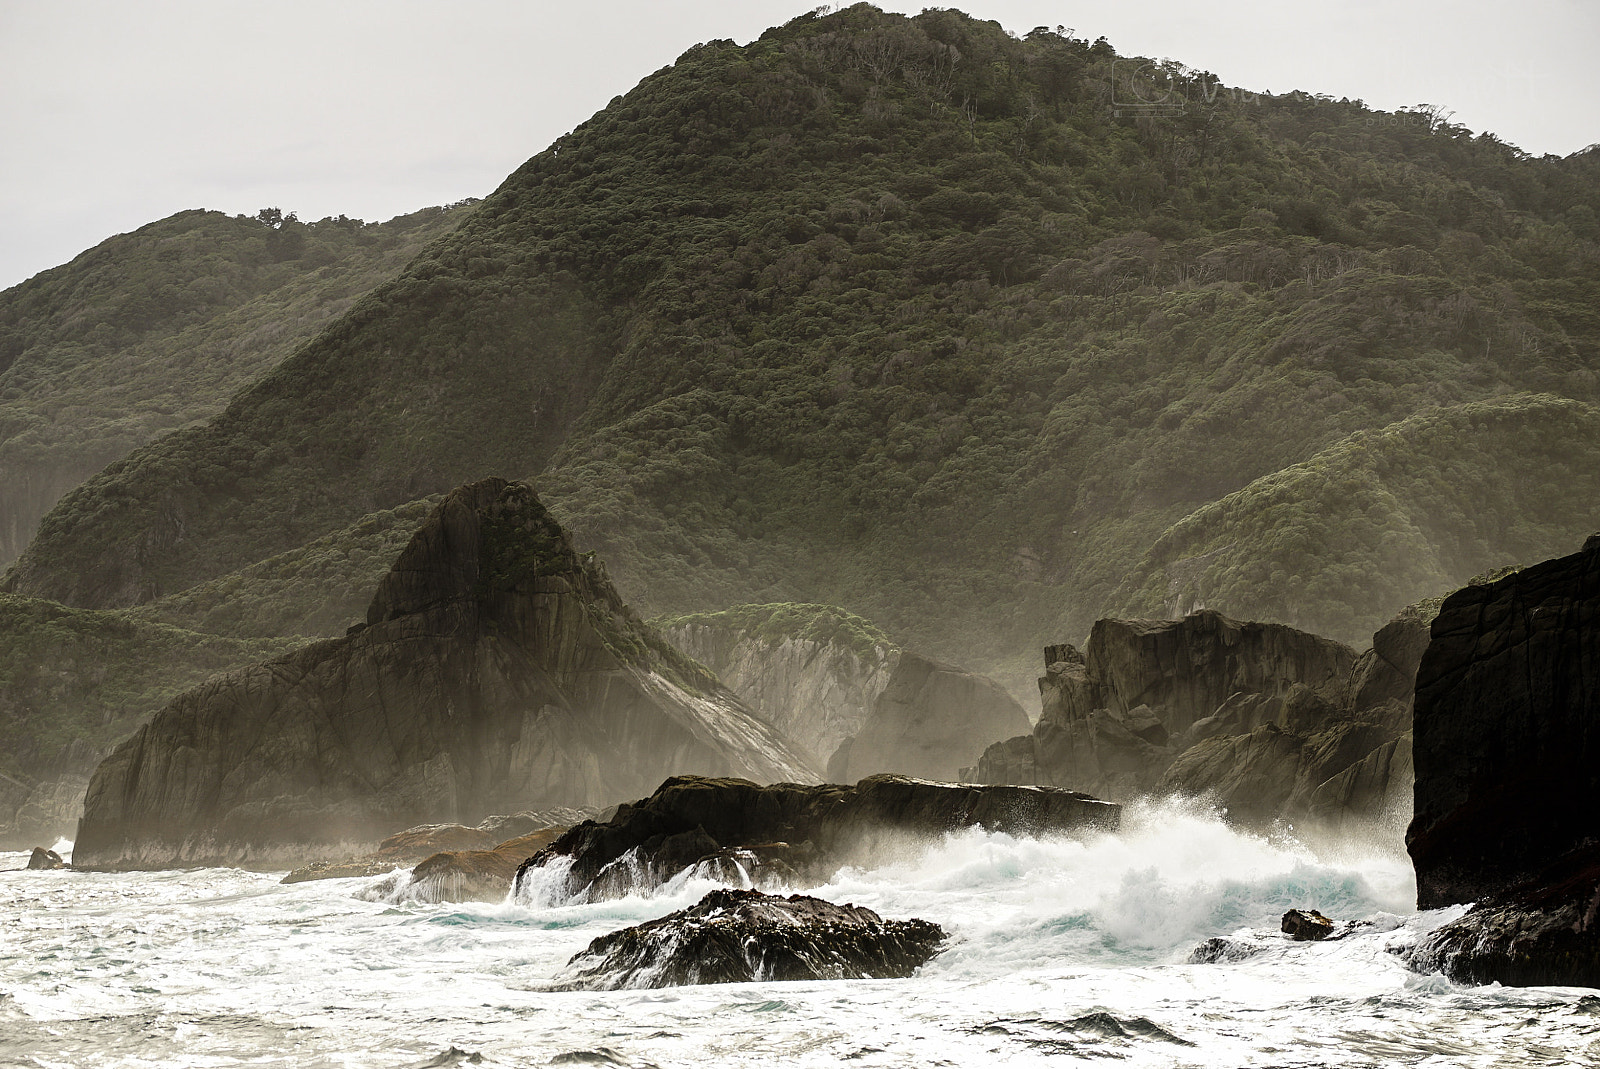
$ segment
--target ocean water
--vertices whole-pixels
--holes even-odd
[[[847,871],[811,894],[941,923],[952,936],[948,948],[912,979],[750,984],[596,993],[541,990],[592,937],[690,905],[712,884],[685,878],[653,895],[579,906],[555,902],[538,889],[499,904],[433,904],[411,900],[402,880],[387,877],[281,885],[277,875],[224,869],[122,874],[25,871],[26,854],[0,854],[0,974],[0,1064],[30,1066],[232,1066],[361,1067],[607,1065],[668,1067],[1094,1065],[1142,1067],[1600,1066],[1600,992],[1586,989],[1467,987],[1408,971],[1392,951],[1460,911],[1414,912],[1411,869],[1398,849],[1325,849],[1238,833],[1207,814],[1171,805],[1130,808],[1123,833],[1083,839],[1021,839],[972,829],[868,871]],[[1339,942],[1295,944],[1275,933],[1280,915],[1293,906],[1371,923]],[[1187,964],[1200,940],[1241,933],[1263,949],[1234,963]]]

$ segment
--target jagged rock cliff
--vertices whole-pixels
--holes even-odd
[[[1464,588],[1443,602],[1417,676],[1415,714],[1415,815],[1406,839],[1416,872],[1420,909],[1474,900],[1474,910],[1428,935],[1413,955],[1413,963],[1470,983],[1600,986],[1600,847],[1596,841],[1596,815],[1600,805],[1600,536],[1591,536],[1580,552],[1519,571],[1492,583]]]
[[[1046,675],[1040,680],[1043,713],[1033,733],[989,746],[973,772],[981,782],[1034,782],[1069,786],[1121,801],[1143,794],[1177,793],[1209,796],[1238,823],[1260,824],[1287,813],[1337,825],[1351,818],[1378,819],[1406,803],[1409,781],[1409,684],[1427,634],[1423,616],[1408,610],[1376,635],[1373,649],[1361,655],[1339,643],[1277,624],[1242,623],[1213,612],[1199,612],[1178,621],[1099,621],[1083,654],[1068,644],[1046,648]]]
[[[580,557],[528,486],[491,478],[453,491],[420,528],[380,585],[362,625],[344,638],[315,643],[278,660],[225,675],[179,697],[98,767],[89,788],[74,856],[86,867],[159,867],[202,864],[276,865],[359,854],[399,828],[436,821],[472,823],[489,814],[540,806],[602,803],[639,794],[674,772],[706,772],[768,781],[815,779],[803,758],[703,668],[672,649],[624,605],[593,557]]]
[[[749,605],[718,612],[680,617],[662,623],[662,634],[687,655],[708,667],[752,708],[790,738],[819,767],[824,766],[843,741],[860,731],[900,660],[901,650],[867,622],[834,607],[818,605]]]

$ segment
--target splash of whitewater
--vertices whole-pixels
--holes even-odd
[[[809,894],[867,906],[887,917],[924,917],[952,932],[951,946],[912,979],[714,986],[648,992],[554,993],[539,989],[595,936],[691,905],[715,884],[703,873],[683,875],[655,893],[599,903],[559,902],[560,873],[495,906],[417,903],[388,877],[279,886],[275,876],[224,870],[152,873],[0,872],[0,907],[21,923],[0,929],[0,1064],[446,1066],[478,1058],[483,1065],[591,1064],[761,1066],[1062,1064],[1065,1059],[1110,1058],[1129,1066],[1340,1066],[1585,1064],[1600,1055],[1600,1000],[1581,990],[1468,988],[1409,973],[1391,952],[1451,913],[1415,914],[1410,869],[1399,849],[1315,850],[1291,838],[1242,835],[1203,811],[1170,803],[1128,808],[1121,834],[1027,840],[968,828],[874,870],[846,870]],[[1292,906],[1374,924],[1335,944],[1294,944],[1275,932],[1279,915]],[[1236,963],[1187,964],[1198,941],[1251,929],[1260,951]],[[24,865],[26,855],[5,855],[0,867]]]

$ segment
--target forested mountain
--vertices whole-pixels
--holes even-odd
[[[629,601],[656,614],[779,600],[843,605],[915,645],[985,671],[1032,664],[1043,641],[1080,638],[1097,615],[1129,603],[1156,611],[1172,593],[1233,613],[1275,612],[1342,637],[1365,635],[1400,607],[1497,563],[1566,551],[1599,522],[1591,491],[1560,501],[1554,486],[1591,486],[1600,348],[1600,152],[1536,159],[1422,109],[1392,114],[1305,93],[1258,97],[1207,74],[1118,56],[1111,47],[1038,30],[1021,39],[947,9],[907,18],[860,6],[799,18],[745,46],[719,40],[693,49],[522,166],[463,223],[200,426],[160,437],[66,496],[5,580],[5,589],[92,607],[131,606],[176,594],[347,527],[362,517],[488,474],[537,475],[541,498],[607,562]]]
[[[31,537],[40,517],[70,488],[157,435],[219,412],[231,395],[348,309],[355,298],[399,271],[419,249],[455,226],[471,207],[430,208],[377,225],[339,216],[306,224],[273,208],[251,218],[201,210],[185,211],[102,243],[68,263],[0,293],[0,564],[12,561]]]

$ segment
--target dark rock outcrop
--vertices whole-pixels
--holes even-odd
[[[60,855],[56,851],[41,847],[33,847],[27,868],[31,870],[46,870],[59,869],[68,867]]]
[[[392,828],[444,820],[466,823],[532,806],[598,804],[639,794],[668,775],[689,771],[772,780],[809,780],[815,774],[785,741],[705,670],[670,647],[623,603],[592,557],[580,557],[528,486],[492,479],[454,490],[431,514],[380,585],[362,627],[343,638],[316,643],[278,660],[229,674],[182,695],[100,765],[89,788],[76,848],[85,867],[124,868],[212,864],[271,866],[363,854]]]
[[[1594,536],[1580,552],[1516,572],[1494,582],[1466,587],[1444,600],[1417,678],[1414,733],[1415,815],[1406,838],[1417,876],[1419,908],[1477,902],[1471,913],[1433,933],[1420,945],[1414,960],[1433,963],[1455,977],[1482,983],[1600,985],[1600,850],[1595,818],[1600,801],[1600,536]]]
[[[655,887],[685,869],[704,862],[714,865],[733,857],[751,882],[791,883],[796,878],[820,883],[845,863],[878,864],[896,855],[895,848],[973,825],[1014,834],[1116,830],[1121,807],[1075,792],[1054,788],[939,783],[881,774],[852,786],[779,784],[764,787],[745,780],[674,776],[647,798],[624,806],[606,823],[586,822],[573,828],[530,860],[516,876],[520,888],[533,871],[548,868],[561,874],[555,898],[601,899]]]
[[[1032,782],[1074,787],[1122,802],[1147,793],[1208,796],[1240,824],[1262,825],[1285,815],[1337,826],[1349,820],[1377,820],[1409,803],[1409,684],[1427,634],[1424,617],[1409,610],[1377,633],[1372,649],[1360,655],[1341,644],[1282,625],[1237,622],[1214,612],[1200,612],[1178,621],[1099,621],[1084,654],[1067,644],[1045,648],[1046,674],[1040,680],[1042,714],[1032,733],[990,745],[971,774],[980,782]]]
[[[1291,909],[1284,914],[1281,921],[1280,930],[1296,941],[1319,941],[1327,939],[1334,932],[1334,922],[1316,910],[1307,910]]]
[[[824,980],[907,977],[937,954],[946,935],[938,925],[922,920],[885,920],[870,909],[798,895],[781,898],[750,890],[722,889],[711,891],[694,906],[659,919],[602,936],[573,958],[553,987],[558,990],[610,990],[761,981]]]
[[[860,732],[845,743],[827,767],[829,778],[849,782],[877,773],[895,773],[941,780],[957,779],[961,767],[990,740],[1028,730],[1028,715],[1000,684],[983,676],[903,650],[883,692],[879,694]]]

